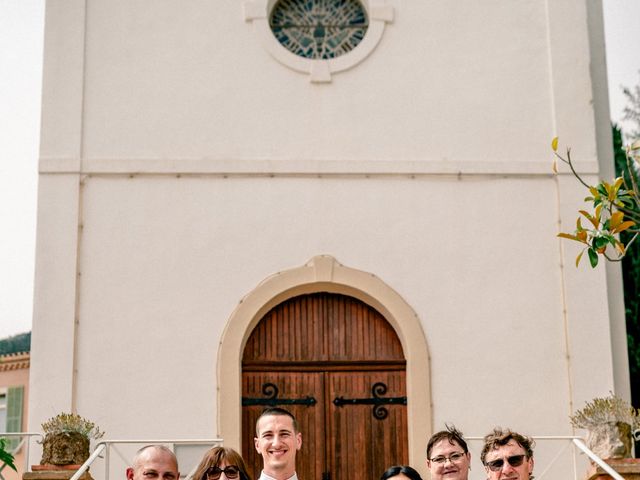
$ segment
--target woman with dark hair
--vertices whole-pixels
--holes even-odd
[[[213,447],[205,453],[193,476],[193,480],[249,480],[246,465],[240,454],[231,448],[219,447]]]
[[[462,433],[453,426],[445,425],[447,429],[436,433],[428,440],[427,449],[427,465],[429,469],[432,480],[468,480],[468,476],[470,467],[471,455],[468,450],[467,444]]]
[[[422,480],[421,476],[416,470],[409,466],[401,465],[403,466],[393,466],[388,469],[384,472],[380,478],[380,480]]]

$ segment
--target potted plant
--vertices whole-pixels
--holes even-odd
[[[640,427],[640,412],[634,408],[626,401],[610,393],[610,397],[600,398],[595,398],[592,402],[588,402],[583,409],[577,411],[570,418],[571,424],[575,427],[587,430],[586,442],[588,447],[601,458],[605,459],[616,458],[631,458],[633,442],[633,432]]]
[[[640,411],[635,409],[626,401],[610,393],[610,397],[600,398],[595,398],[592,402],[588,402],[583,409],[577,411],[570,418],[571,424],[575,427],[587,430],[586,444],[596,455],[605,460],[631,458],[635,431],[640,428]]]
[[[75,414],[60,413],[41,425],[44,433],[43,446],[43,453],[39,468],[34,466],[34,470],[68,468],[77,468],[87,460],[90,454],[90,439],[100,439],[104,434],[95,424]]]

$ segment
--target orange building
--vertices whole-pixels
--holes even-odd
[[[30,352],[22,352],[13,354],[0,355],[0,432],[23,432],[27,430],[27,416]],[[6,480],[16,480],[21,478],[25,464],[24,454],[26,449],[22,446],[15,454],[15,464],[18,469],[17,473],[6,466],[0,470],[0,475]],[[14,438],[9,440],[8,445],[10,450],[17,447],[21,440]]]

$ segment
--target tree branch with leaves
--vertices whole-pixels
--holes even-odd
[[[635,241],[640,233],[640,190],[638,184],[638,168],[640,164],[640,140],[625,147],[627,174],[619,177],[611,182],[601,181],[595,186],[588,185],[575,169],[571,157],[571,150],[567,147],[564,155],[558,154],[558,137],[554,137],[551,145],[555,156],[553,171],[557,173],[557,160],[567,164],[573,174],[588,190],[590,194],[583,200],[591,205],[592,211],[580,210],[574,233],[559,233],[558,237],[569,239],[583,244],[584,248],[577,257],[575,263],[577,268],[586,250],[592,268],[596,268],[600,256],[611,262],[622,261],[629,246]],[[619,238],[619,233],[627,231],[634,235],[625,245]],[[583,225],[583,218],[588,222]]]

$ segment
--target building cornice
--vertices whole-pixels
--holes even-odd
[[[17,370],[28,369],[30,365],[30,352],[22,352],[10,354],[0,355],[0,372],[10,371]]]

